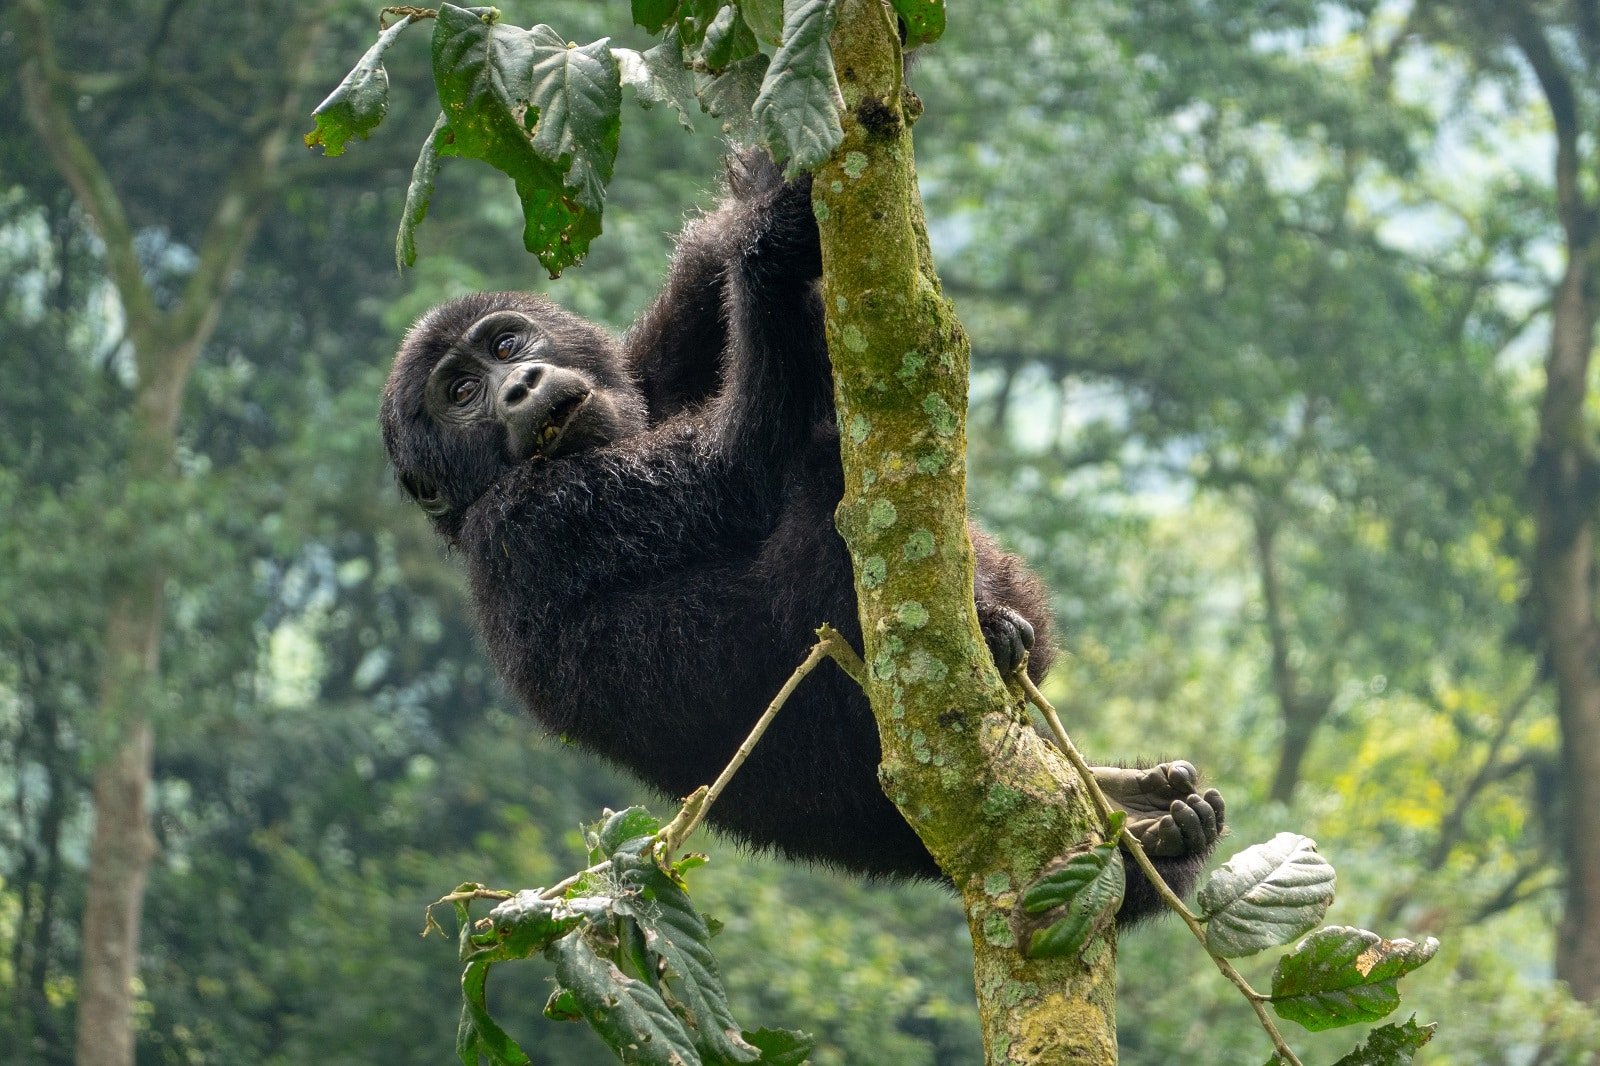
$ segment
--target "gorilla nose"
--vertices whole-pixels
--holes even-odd
[[[545,367],[541,364],[529,364],[511,371],[501,388],[499,398],[502,405],[507,408],[513,408],[519,406],[531,395],[543,373]]]

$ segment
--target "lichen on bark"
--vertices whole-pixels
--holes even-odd
[[[1074,959],[1031,960],[1023,957],[1014,921],[1017,893],[1052,859],[1096,833],[1092,812],[1072,769],[1027,725],[1020,703],[1007,691],[987,652],[973,605],[974,554],[966,530],[965,472],[968,342],[934,272],[917,188],[894,14],[881,0],[841,0],[831,44],[844,105],[844,141],[815,175],[813,198],[822,238],[828,341],[833,361],[846,487],[836,518],[854,560],[872,703],[882,742],[881,783],[960,891],[973,938],[980,1013],[989,1063],[1114,1063],[1114,933],[1108,929]]]

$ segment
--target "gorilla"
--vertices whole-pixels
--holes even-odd
[[[477,621],[495,667],[544,728],[626,767],[657,789],[679,797],[714,779],[827,621],[861,648],[850,558],[832,520],[844,488],[820,295],[820,250],[806,178],[788,183],[760,150],[732,159],[722,202],[682,234],[662,293],[622,341],[534,294],[492,293],[459,297],[423,315],[401,344],[380,405],[383,437],[399,481],[468,568]],[[877,784],[880,741],[865,695],[841,670],[824,666],[805,679],[709,816],[713,824],[748,845],[869,875],[939,878],[931,856]],[[1188,891],[1223,827],[1224,803],[1214,789],[1199,795],[1194,767],[1178,761],[1147,769],[1106,768],[1095,772],[1175,890]],[[1044,588],[1023,564],[974,527],[976,608],[989,649],[1002,673],[1027,658],[1030,675],[1041,679],[1053,655]],[[1130,863],[1123,922],[1157,911],[1159,899]]]

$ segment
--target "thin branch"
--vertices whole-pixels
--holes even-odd
[[[1048,723],[1058,745],[1082,780],[1104,824],[1109,828],[1112,812],[1111,805],[1095,778],[1092,770],[1066,732],[1053,706],[1044,697],[1026,673],[1026,658],[1016,669],[1014,676]],[[1202,946],[1206,948],[1205,930],[1200,920],[1166,884],[1134,834],[1124,826],[1118,842],[1132,857],[1163,901],[1180,917]],[[1270,998],[1257,992],[1230,962],[1214,954],[1206,947],[1207,954],[1221,972],[1246,998],[1285,1066],[1303,1066],[1265,1009]]]
[[[790,675],[717,778],[710,786],[698,790],[686,799],[680,813],[660,832],[670,854],[692,835],[752,752],[773,720],[803,679],[825,659],[832,658],[860,685],[865,677],[865,664],[838,632],[827,624],[817,630],[819,639],[802,662]]]

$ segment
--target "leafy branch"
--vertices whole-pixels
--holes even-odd
[[[552,1020],[584,1019],[624,1062],[676,1066],[760,1063],[801,1066],[813,1045],[811,1038],[797,1031],[766,1029],[745,1032],[735,1024],[709,943],[712,931],[687,894],[683,874],[707,860],[701,855],[672,856],[699,826],[801,681],[825,659],[833,659],[858,682],[866,669],[852,647],[832,627],[824,625],[808,655],[784,683],[714,783],[697,789],[664,827],[641,806],[611,813],[585,831],[591,865],[548,888],[513,892],[464,883],[429,906],[424,934],[439,928],[432,908],[451,903],[457,915],[464,1004],[457,1039],[457,1056],[468,1066],[486,1056],[497,1066],[526,1066],[531,1060],[513,1038],[491,1018],[487,1003],[487,977],[492,964],[542,954],[554,964],[557,987],[544,1011]],[[479,899],[497,903],[486,918],[474,922],[469,909]]]
[[[1266,1009],[1313,1031],[1379,1020],[1399,1007],[1398,978],[1429,961],[1438,949],[1437,939],[1386,941],[1373,932],[1347,927],[1326,927],[1313,932],[1277,964],[1270,996],[1257,991],[1228,959],[1285,944],[1315,928],[1334,899],[1334,871],[1308,838],[1287,832],[1238,854],[1211,875],[1196,893],[1204,914],[1196,914],[1168,887],[1120,810],[1116,811],[1065,729],[1055,709],[1027,675],[1024,660],[1013,677],[1044,718],[1058,746],[1080,776],[1105,827],[1104,867],[1121,863],[1109,841],[1127,850],[1168,908],[1179,916],[1226,979],[1243,994],[1275,1049],[1271,1066],[1303,1066]],[[1416,1026],[1414,1019],[1375,1030],[1364,1044],[1334,1066],[1397,1066],[1406,1062],[1431,1039],[1437,1025]],[[1058,924],[1077,930],[1088,923],[1071,909],[1081,894],[1091,893],[1096,882],[1080,874],[1073,891],[1063,892],[1050,902],[1067,912]],[[1053,937],[1054,925],[1034,937],[1032,950],[1077,950],[1083,939]],[[1121,900],[1121,892],[1096,904],[1113,914]],[[1037,884],[1060,883],[1048,874]],[[1024,894],[1024,906],[1035,889]]]
[[[829,156],[841,141],[840,96],[829,46],[836,0],[633,0],[634,22],[661,37],[657,46],[643,52],[610,46],[608,37],[580,47],[545,24],[526,29],[506,24],[493,7],[386,7],[380,10],[378,39],[313,113],[315,127],[303,140],[329,157],[341,156],[350,141],[369,139],[387,114],[389,81],[382,58],[407,27],[432,20],[431,65],[441,114],[419,151],[396,240],[397,263],[403,268],[415,263],[415,230],[428,212],[441,159],[455,157],[485,161],[512,179],[522,206],[525,245],[554,276],[583,257],[601,228],[606,192],[619,146],[623,85],[631,87],[642,109],[666,103],[689,129],[691,105],[719,119],[726,133],[754,133],[794,172],[810,169]],[[898,6],[918,39],[931,40],[943,29],[942,0],[899,0]]]

